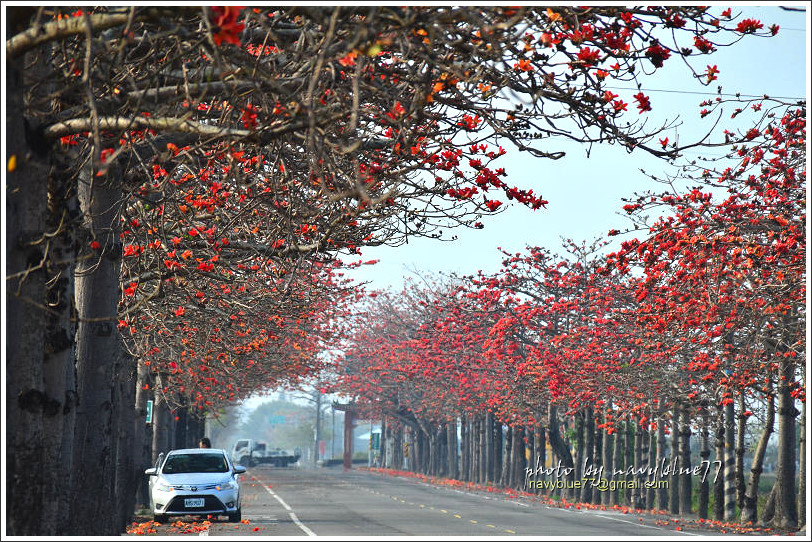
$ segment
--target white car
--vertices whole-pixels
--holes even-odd
[[[173,450],[155,467],[144,470],[149,477],[149,491],[151,508],[155,521],[163,523],[171,516],[195,515],[200,516],[214,516],[227,515],[231,522],[241,522],[241,507],[239,475],[245,473],[246,467],[232,464],[226,452],[220,449],[193,448]]]

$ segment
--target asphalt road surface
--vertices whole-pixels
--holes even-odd
[[[298,536],[355,537],[452,536],[467,537],[478,536],[507,537],[516,536],[551,537],[574,536],[596,538],[615,536],[631,537],[682,536],[697,534],[723,534],[692,530],[649,514],[623,513],[619,511],[562,509],[523,499],[510,498],[503,494],[462,490],[424,483],[414,479],[389,476],[364,470],[344,471],[341,467],[316,469],[259,467],[251,468],[243,477],[243,523],[235,524],[222,520],[201,525],[197,522],[192,529],[181,523],[159,526],[157,534],[181,534],[291,537]],[[194,518],[184,518],[190,524]]]

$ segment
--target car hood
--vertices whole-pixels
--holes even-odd
[[[174,486],[181,485],[197,485],[199,486],[225,483],[232,479],[230,473],[180,473],[178,474],[163,474],[162,477],[167,483]]]

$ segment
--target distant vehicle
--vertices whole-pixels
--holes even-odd
[[[149,476],[150,507],[155,521],[164,524],[169,516],[194,515],[203,517],[227,515],[230,522],[241,522],[241,501],[239,475],[246,472],[246,467],[232,463],[225,450],[192,448],[173,450],[166,455],[165,459],[154,467],[145,470],[145,474]]]
[[[279,467],[286,467],[298,461],[301,454],[294,454],[280,448],[268,450],[266,443],[249,439],[238,439],[234,444],[231,454],[231,458],[234,463],[240,465],[247,467],[253,467],[260,464],[267,464]]]

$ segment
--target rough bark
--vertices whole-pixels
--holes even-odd
[[[671,424],[670,454],[671,464],[679,467],[679,417],[680,409],[675,405],[672,415]],[[672,471],[669,482],[669,512],[675,514],[679,514],[679,478],[677,473],[678,468]]]
[[[757,516],[757,509],[758,489],[760,476],[763,471],[763,464],[768,442],[774,430],[775,416],[775,401],[774,394],[769,393],[766,402],[766,413],[763,431],[754,451],[750,472],[749,482],[744,499],[741,516],[741,523],[755,523]]]
[[[5,392],[6,410],[5,428],[6,432],[6,529],[9,536],[41,535],[41,517],[30,512],[41,508],[44,496],[42,411],[52,408],[52,401],[61,401],[62,397],[54,398],[46,396],[43,379],[43,361],[45,340],[46,282],[48,278],[43,262],[47,255],[47,246],[44,236],[47,218],[48,157],[38,154],[28,145],[27,130],[31,128],[24,116],[26,110],[24,96],[28,71],[24,63],[33,62],[32,58],[22,57],[8,61],[5,77],[7,114],[5,125],[7,159],[16,161],[16,168],[3,164],[7,172],[5,187],[6,195],[5,219],[6,225],[6,335],[6,388]],[[10,18],[6,22],[7,30],[11,30]]]
[[[603,455],[603,430],[594,426],[600,425],[602,416],[598,412],[595,416],[595,423],[593,424],[594,444],[594,450],[592,456],[595,462],[595,470],[598,474],[593,475],[596,483],[600,483],[599,478],[604,477],[605,469],[604,467],[605,463]],[[605,493],[594,489],[592,492],[590,503],[600,504]]]
[[[635,507],[634,490],[627,487],[633,487],[633,483],[636,477],[634,473],[634,469],[637,465],[635,458],[635,424],[627,420],[624,432],[625,434],[625,441],[624,445],[626,474],[627,489],[625,489],[625,504],[630,507]]]
[[[500,481],[500,485],[505,486],[509,486],[509,479],[511,462],[510,459],[512,451],[514,427],[508,425],[505,435],[505,442]]]
[[[119,235],[119,209],[121,193],[117,168],[110,168],[107,175],[97,177],[90,167],[85,167],[80,176],[78,195],[85,219],[80,236],[80,246],[84,249],[76,268],[75,295],[78,320],[76,336],[78,404],[76,414],[75,453],[74,457],[75,495],[72,512],[72,533],[83,535],[102,535],[117,534],[114,523],[116,503],[114,496],[114,475],[113,409],[112,398],[114,385],[113,368],[121,354],[120,336],[117,325],[121,247]],[[89,248],[90,240],[98,241],[100,248],[97,252]]]
[[[624,457],[623,450],[623,430],[621,429],[613,438],[614,444],[613,449],[612,466],[619,472],[624,468],[623,457]],[[619,505],[620,501],[619,490],[610,491],[610,505]],[[611,478],[615,478],[614,473]],[[620,478],[620,475],[616,478]]]
[[[805,463],[806,457],[805,449],[806,443],[806,402],[803,402],[801,411],[800,426],[799,453],[798,493],[798,516],[800,524],[799,526],[802,530],[806,525],[806,501],[807,497],[806,490],[806,467]]]
[[[714,496],[713,515],[714,520],[719,521],[724,520],[724,485],[725,475],[723,466],[724,458],[725,441],[724,430],[724,412],[721,406],[717,406],[717,419],[715,433],[715,445],[714,456],[716,461],[718,461],[719,473],[714,480],[714,487],[713,492]]]
[[[657,465],[662,465],[666,464],[668,460],[667,447],[667,442],[665,432],[665,421],[662,416],[658,421],[656,433],[657,449]],[[667,484],[657,485],[656,494],[657,508],[664,511],[668,509],[668,488]],[[658,481],[666,481],[661,469],[658,473]]]
[[[485,481],[491,483],[494,481],[494,457],[495,453],[494,446],[494,424],[493,415],[489,410],[485,415],[485,455],[484,459],[485,465]]]
[[[49,310],[45,315],[46,331],[43,372],[45,396],[52,399],[51,406],[43,411],[43,459],[44,487],[50,489],[44,493],[41,508],[41,535],[65,535],[70,511],[69,497],[72,492],[72,469],[73,439],[76,393],[75,360],[73,347],[75,327],[72,321],[73,311],[74,264],[76,253],[76,242],[72,230],[64,225],[79,213],[75,190],[67,177],[55,171],[49,178],[48,201],[48,230],[52,235],[49,242],[47,269],[49,279],[47,287],[47,302]]]
[[[731,400],[724,406],[725,416],[725,451],[724,462],[725,482],[724,505],[724,517],[725,521],[731,522],[736,520],[736,489],[735,466],[735,430],[734,405],[732,400]]]
[[[709,469],[708,475],[701,478],[698,499],[698,508],[697,513],[699,518],[704,519],[708,519],[708,511],[710,492],[710,481],[715,470],[709,465],[711,452],[710,447],[709,418],[705,409],[703,409],[701,421],[700,440],[700,460],[703,465],[708,465]]]
[[[692,476],[690,471],[691,463],[690,436],[691,438],[690,414],[687,408],[681,409],[680,438],[680,459],[679,463],[681,469],[679,495],[680,493],[679,512],[681,516],[686,517],[691,514],[692,484]]]
[[[455,419],[446,424],[446,432],[448,455],[447,453],[448,462],[447,467],[448,473],[448,477],[454,479],[458,478],[458,464],[457,441],[457,421]]]
[[[744,390],[739,390],[738,401],[738,409],[735,453],[736,461],[735,465],[736,493],[736,500],[739,510],[743,509],[746,489],[744,471],[744,460],[745,446],[746,426],[747,416],[743,415],[746,409]]]
[[[594,452],[595,441],[594,436],[594,415],[592,409],[587,407],[584,413],[584,450],[583,461],[580,467],[581,469],[593,469],[597,467]],[[581,489],[581,501],[587,503],[592,503],[592,483],[585,483]],[[583,476],[583,470],[580,475]]]
[[[526,450],[524,440],[524,426],[513,427],[512,463],[510,481],[510,487],[518,490],[521,489],[524,483],[524,473],[526,457]]]
[[[562,438],[559,430],[559,426],[557,408],[551,404],[548,409],[549,427],[549,440],[551,447],[559,461],[561,462],[562,469],[572,468],[572,475],[567,479],[574,480],[575,472],[575,468],[569,446],[566,441]]]
[[[796,501],[797,493],[795,465],[796,455],[796,418],[798,412],[794,405],[794,400],[791,394],[791,385],[794,380],[794,363],[787,359],[782,359],[779,363],[779,380],[777,389],[778,407],[778,454],[776,479],[775,514],[772,520],[772,524],[775,528],[784,529],[795,529],[798,525],[798,515]]]
[[[114,407],[115,430],[114,434],[115,456],[115,490],[114,495],[117,513],[115,527],[119,533],[125,532],[127,524],[131,522],[134,512],[137,493],[139,476],[136,467],[137,448],[135,438],[135,429],[134,425],[135,413],[134,409],[136,374],[137,370],[135,362],[128,356],[122,356],[120,366],[116,367],[116,389]]]

